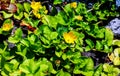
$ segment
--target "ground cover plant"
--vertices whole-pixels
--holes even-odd
[[[115,18],[119,19],[120,11],[118,7],[118,10],[116,6],[114,0],[102,0],[88,1],[90,0],[83,1],[61,0],[31,0],[33,1],[27,0],[0,0],[0,75],[3,76],[118,76],[120,73],[120,36],[116,35],[115,29],[119,28],[118,24],[114,29],[111,24],[111,26],[107,26],[111,20]]]

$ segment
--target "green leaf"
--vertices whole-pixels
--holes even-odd
[[[79,64],[80,63],[80,59],[79,58],[71,57],[71,62],[75,64]],[[85,65],[85,64],[84,63],[84,65]],[[82,65],[81,64],[81,66],[82,66]]]
[[[74,74],[81,74],[81,71],[77,68],[75,67],[73,71]]]
[[[93,76],[94,71],[93,73],[93,71],[86,71],[88,72],[83,72],[81,73],[85,76]]]
[[[57,38],[58,34],[57,32],[51,32],[50,37],[52,40]]]
[[[97,21],[97,17],[95,16],[91,13],[87,13],[85,16],[87,17],[87,21],[89,22],[93,21]]]
[[[4,64],[4,67],[2,69],[3,73],[7,74],[9,75],[10,73],[15,72],[18,68],[19,62],[17,60],[13,59],[12,60]],[[2,74],[2,76],[3,75],[5,74]],[[5,75],[5,76],[6,76],[7,75]]]
[[[9,37],[8,40],[9,42],[14,43],[18,43],[20,39],[17,37]]]
[[[112,31],[108,28],[106,28],[105,35],[105,39],[108,46],[111,46],[113,41],[114,35]]]
[[[120,65],[120,57],[115,57],[113,61],[113,64],[116,65]]]
[[[102,71],[101,76],[109,76],[103,72]]]
[[[10,0],[10,3],[15,3],[15,0]]]
[[[115,74],[115,76],[118,76],[116,75],[120,74],[120,69],[118,68],[114,68],[113,71]]]
[[[65,60],[67,59],[67,57],[65,53],[62,55],[62,59]]]
[[[63,25],[67,25],[68,18],[67,20],[68,16],[67,18],[66,13],[61,11],[62,12],[60,12],[54,17],[56,18],[58,23]]]
[[[13,20],[9,19],[6,19],[3,24],[6,24],[7,23],[12,25],[13,27]]]
[[[13,14],[5,12],[6,11],[0,11],[3,13],[3,17],[6,19],[7,18],[9,18],[13,16]]]
[[[62,51],[55,51],[55,55],[59,57],[61,57],[63,53]]]
[[[3,31],[0,27],[0,33],[1,35]]]
[[[120,48],[115,48],[114,53],[114,54],[116,57],[120,57]]]
[[[20,41],[22,37],[22,33],[23,33],[21,29],[22,28],[17,28],[19,29],[16,29],[14,36],[10,36],[8,39],[8,41],[12,43],[16,43]]]
[[[55,71],[51,62],[46,61],[46,64],[50,67],[48,69],[50,73],[55,74],[57,73],[56,70]]]
[[[100,41],[97,40],[96,43],[96,49],[99,50],[103,49],[103,46]]]
[[[87,14],[87,12],[86,5],[84,3],[80,3],[79,1],[77,8],[75,9],[77,13],[82,14]]]
[[[44,37],[40,37],[40,38],[44,44],[50,44],[50,41]]]
[[[52,28],[56,29],[58,21],[55,20],[57,20],[54,16],[46,15],[45,15],[42,20],[42,22],[50,27],[54,27]]]
[[[19,65],[19,62],[15,59],[13,59],[9,62],[14,65],[13,68],[13,70],[17,70]]]
[[[67,72],[65,72],[61,69],[57,74],[56,76],[72,76]]]
[[[110,52],[110,50],[109,46],[105,45],[104,46],[104,52]]]
[[[54,0],[53,4],[61,4],[62,2],[62,0]]]
[[[69,46],[66,44],[61,44],[57,46],[63,50],[67,48]]]
[[[93,9],[98,10],[99,10],[101,4],[98,2],[93,5]]]
[[[23,5],[26,12],[29,13],[31,9],[30,3],[25,2]]]
[[[73,60],[71,58],[74,56],[72,50],[71,52],[70,50],[66,52],[66,55],[68,59],[71,59],[74,63],[74,57]],[[80,56],[80,55],[79,54],[79,56]]]
[[[85,65],[85,70],[93,70],[94,68],[94,63],[92,59],[90,58],[88,58],[87,61],[88,62],[86,66]]]
[[[64,76],[71,76],[71,74],[67,72],[64,72]]]
[[[27,74],[33,74],[37,72],[40,68],[40,62],[34,61],[34,59],[27,59],[20,65],[19,69],[23,72]],[[33,65],[34,65],[34,66],[33,67]],[[44,68],[45,68],[45,67],[44,66]]]
[[[43,33],[46,34],[50,34],[51,32],[50,28],[48,26],[44,25],[40,27],[40,30],[43,30]]]
[[[44,72],[48,70],[49,66],[46,64],[41,64],[40,67],[41,71],[43,71]]]
[[[12,70],[13,64],[8,63],[4,65],[4,67],[8,72],[12,72]]]
[[[59,25],[58,27],[57,25],[57,31],[60,37],[61,36],[62,36],[64,32],[68,32],[68,28],[64,27]]]
[[[88,45],[88,47],[89,45],[91,49],[94,48],[94,44],[92,40],[91,39],[87,39],[85,40]]]
[[[104,33],[105,29],[97,29],[96,31],[95,29],[96,37],[97,38],[104,38]]]
[[[22,50],[24,51],[17,52],[15,53],[23,57],[23,60],[28,59],[26,58],[27,48],[26,48],[24,49]]]
[[[58,76],[64,76],[64,73],[62,69],[55,75]]]
[[[85,49],[85,51],[90,51],[91,49],[91,47],[90,46],[86,46]]]
[[[31,26],[36,27],[37,27],[40,21],[39,19],[34,20],[32,19],[33,24],[31,24]]]
[[[26,46],[29,47],[30,43],[27,39],[22,39],[20,42]]]
[[[103,65],[103,71],[109,73],[111,73],[113,69],[113,65],[110,65],[106,63]]]
[[[26,74],[30,73],[30,71],[29,67],[32,67],[30,66],[29,65],[29,60],[25,60],[20,66],[19,69],[23,71],[22,72],[26,73]]]
[[[25,12],[24,13],[25,19],[23,20],[28,20],[29,22],[30,18],[29,20],[29,14]],[[26,21],[26,22],[27,22],[28,21]]]
[[[36,35],[34,34],[30,34],[29,36],[28,34],[28,39],[31,44],[35,44],[35,43],[37,40],[38,39]]]
[[[113,43],[112,44],[120,47],[120,40],[113,40]]]
[[[80,46],[76,45],[75,48],[81,52],[83,52],[83,48]]]
[[[72,14],[73,11],[70,5],[71,4],[68,4],[64,7],[64,10],[68,16],[69,14],[67,13],[72,13],[71,16],[73,13]]]
[[[21,28],[18,28],[17,30],[16,28],[15,35],[16,36],[21,38],[23,33]]]
[[[14,18],[19,20],[22,19],[23,15],[23,12],[18,13],[14,14]]]
[[[95,69],[94,75],[92,76],[100,76],[103,69],[103,65],[101,64],[99,65],[98,65]]]
[[[69,69],[70,69],[71,65],[70,67],[70,63],[69,63],[65,65],[64,68]]]
[[[22,4],[18,3],[16,3],[17,9],[17,13],[19,13],[23,12],[24,8]]]

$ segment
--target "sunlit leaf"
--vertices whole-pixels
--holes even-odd
[[[100,76],[103,68],[102,64],[98,65],[95,69],[95,71],[93,76]]]
[[[9,18],[13,16],[13,14],[12,13],[8,13],[4,11],[2,11],[4,19],[5,18]]]
[[[24,3],[23,5],[26,12],[29,13],[31,9],[31,7],[29,3]]]
[[[14,18],[20,20],[23,16],[23,12],[20,12],[22,13],[14,14]]]
[[[22,33],[23,33],[21,29],[22,28],[18,28],[15,32],[15,35],[14,36],[10,36],[8,39],[8,41],[12,43],[16,43],[20,41],[22,37]]]
[[[61,55],[64,53],[61,51],[55,51],[56,56],[61,57]]]
[[[120,40],[113,40],[113,45],[115,45],[120,46]]]
[[[62,3],[62,0],[54,0],[53,4],[58,4]]]
[[[107,43],[108,47],[109,46],[112,44],[114,36],[112,31],[108,28],[106,28],[105,35],[105,39]]]

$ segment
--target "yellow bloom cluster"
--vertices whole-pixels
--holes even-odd
[[[71,3],[70,4],[71,8],[77,8],[77,2],[73,2]]]
[[[41,18],[41,15],[37,12],[39,11],[33,10],[33,13],[37,18]]]
[[[36,11],[38,11],[41,7],[42,9],[42,6],[40,2],[33,2],[35,1],[31,2],[31,8]]]
[[[83,18],[83,17],[79,15],[80,16],[75,16],[75,19],[80,20],[84,19]]]
[[[14,26],[10,25],[12,24],[7,23],[3,24],[2,29],[4,31],[8,31]]]
[[[39,9],[43,7],[42,6],[40,2],[36,2],[35,1],[31,2],[31,8],[33,9],[33,13],[37,18],[41,18],[40,14],[39,13]]]
[[[72,31],[68,32],[69,33],[65,32],[63,35],[63,36],[65,40],[66,43],[74,43],[74,42],[76,39],[77,38]]]
[[[112,52],[109,56],[108,54],[108,58],[112,61],[114,65],[120,65],[120,48],[116,48],[113,53]]]
[[[41,4],[41,2],[37,2],[33,1],[32,3],[31,1],[31,8],[33,9],[33,13],[35,16],[36,17],[40,19],[42,17],[40,13],[40,10],[44,11],[44,14],[47,14],[48,11],[46,10],[42,10],[46,7],[43,7]]]

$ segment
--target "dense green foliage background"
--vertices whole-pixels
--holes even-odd
[[[115,5],[114,0],[101,0],[95,3],[94,3],[92,8],[88,8],[86,4],[81,2],[75,3],[77,2],[67,3],[61,1],[63,0],[54,0],[53,3],[45,2],[44,1],[40,3],[34,2],[32,7],[32,3],[26,2],[20,3],[14,0],[13,0],[6,2],[2,0],[3,1],[0,2],[5,4],[1,5],[0,14],[0,40],[0,74],[3,76],[55,76],[53,75],[60,76],[78,76],[76,75],[85,76],[117,76],[120,72],[120,67],[119,69],[120,63],[120,48],[119,50],[120,44],[120,40],[114,38],[114,34],[113,33],[109,28],[105,28],[105,27],[109,21],[113,18],[118,17],[120,14],[116,9]],[[48,4],[46,3],[51,4],[51,9],[49,9],[44,5]],[[107,3],[110,6],[106,6]],[[59,8],[60,10],[56,9]],[[38,8],[36,7],[39,6]],[[115,52],[113,51],[116,50]]]

